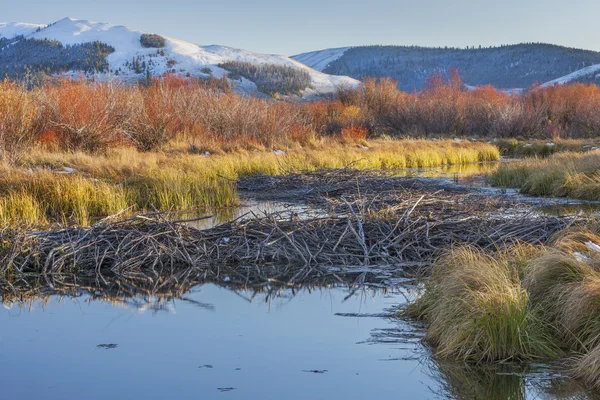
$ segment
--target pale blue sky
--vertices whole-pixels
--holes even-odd
[[[395,0],[347,0],[343,1],[321,0],[288,1],[282,0],[212,0],[95,0],[0,0],[0,21],[49,23],[66,16],[125,25],[135,29],[157,33],[201,44],[222,44],[256,51],[289,55],[323,48],[370,44],[386,44],[439,46],[494,45],[536,41],[552,43],[600,51],[600,0]]]

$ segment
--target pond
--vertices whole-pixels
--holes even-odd
[[[440,398],[558,398],[566,393],[581,394],[578,388],[561,379],[552,368],[545,366],[517,370],[508,366],[491,370],[436,362],[422,344],[420,326],[386,317],[389,310],[405,301],[406,291],[351,290],[346,287],[287,290],[274,293],[230,290],[210,283],[195,288],[179,299],[133,298],[92,299],[88,294],[75,297],[52,296],[19,304],[6,304],[0,310],[0,382],[4,399],[77,399],[136,398],[153,399],[338,399],[393,398],[419,399]]]
[[[566,198],[534,197],[520,194],[518,189],[492,187],[486,180],[486,174],[495,170],[502,164],[514,160],[504,160],[499,162],[487,162],[463,165],[456,165],[428,168],[417,168],[394,171],[387,171],[387,176],[397,179],[396,184],[386,189],[404,190],[414,183],[414,179],[420,180],[431,187],[448,192],[479,194],[491,198],[499,198],[512,201],[516,211],[524,211],[526,205],[528,212],[546,216],[561,216],[578,214],[595,215],[600,211],[600,202],[577,200]],[[206,211],[191,210],[172,213],[171,218],[178,221],[184,221],[189,225],[198,229],[209,229],[219,224],[235,220],[267,216],[288,216],[292,214],[302,219],[320,217],[331,215],[331,211],[324,204],[311,204],[309,197],[318,192],[319,187],[315,187],[309,182],[295,182],[296,186],[288,187],[285,177],[265,177],[273,182],[265,188],[247,191],[243,186],[240,191],[240,206]],[[333,178],[328,182],[331,189],[335,189],[342,183]],[[365,182],[357,181],[356,185],[361,186]],[[295,177],[302,177],[302,173]]]

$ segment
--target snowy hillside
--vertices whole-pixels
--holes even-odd
[[[135,81],[149,74],[159,76],[169,72],[192,76],[221,78],[225,73],[229,73],[219,65],[233,62],[248,63],[260,66],[274,66],[308,75],[310,79],[310,85],[302,91],[303,98],[335,92],[339,86],[356,86],[359,82],[349,77],[328,75],[313,69],[295,60],[284,56],[263,54],[217,45],[203,46],[164,36],[164,46],[154,47],[145,47],[139,42],[143,33],[123,26],[65,18],[46,27],[32,24],[0,24],[0,38],[7,38],[22,35],[24,41],[29,41],[36,44],[46,39],[57,41],[66,47],[99,42],[109,46],[113,51],[104,58],[106,68],[99,68],[102,72],[94,74],[100,79],[119,79],[127,81]],[[232,80],[233,87],[244,92],[257,92],[257,86],[250,80],[242,77]],[[64,71],[63,75],[78,75],[80,71]],[[9,63],[10,59],[4,60],[0,51],[0,62]],[[102,66],[100,61],[94,59],[94,65]]]
[[[34,33],[38,29],[43,29],[46,25],[35,24],[23,23],[0,23],[0,36],[9,39],[13,38],[16,36],[26,36]]]
[[[579,70],[548,82],[544,83],[539,87],[547,87],[551,86],[577,82],[586,83],[600,83],[600,64],[596,64]]]
[[[306,53],[290,57],[306,65],[319,71],[323,71],[330,64],[344,55],[344,53],[351,47],[345,47],[339,48],[328,49]]]
[[[600,65],[600,52],[565,47],[540,43],[527,43],[495,47],[482,47],[454,48],[446,47],[430,48],[414,46],[366,46],[324,50],[296,55],[291,57],[328,74],[343,75],[361,79],[366,76],[373,77],[390,77],[397,80],[400,88],[407,91],[423,88],[429,77],[437,73],[448,74],[451,68],[458,69],[466,85],[475,86],[490,84],[502,89],[526,88],[536,83],[559,82],[563,79],[570,80],[574,78],[590,81],[588,76]]]

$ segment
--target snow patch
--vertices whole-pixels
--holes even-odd
[[[319,71],[323,71],[330,64],[343,56],[346,51],[352,47],[344,47],[338,48],[326,49],[312,52],[304,53],[292,56],[290,57],[302,63],[307,65],[312,68]]]
[[[539,86],[543,88],[552,86],[565,84],[587,76],[592,75],[600,71],[600,64],[595,64],[597,65],[592,65],[576,71],[564,76],[545,83]]]

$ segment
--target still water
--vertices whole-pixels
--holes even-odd
[[[93,300],[85,295],[76,298],[52,296],[22,304],[6,304],[0,308],[0,383],[2,399],[345,399],[388,398],[411,399],[449,398],[487,398],[491,399],[564,398],[565,392],[580,395],[579,389],[566,384],[547,366],[518,370],[508,367],[486,369],[436,363],[421,342],[421,328],[413,324],[386,318],[386,312],[404,301],[406,293],[362,290],[353,292],[346,288],[302,289],[295,293],[284,291],[275,296],[247,291],[234,291],[209,284],[195,288],[182,298],[171,300],[148,298]]]

